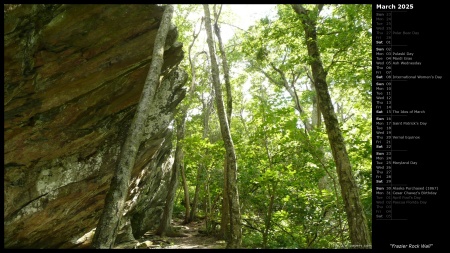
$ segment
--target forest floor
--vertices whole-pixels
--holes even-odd
[[[205,234],[205,221],[203,220],[194,221],[188,224],[182,224],[183,220],[178,218],[174,218],[171,224],[176,235],[168,236],[162,236],[155,235],[155,230],[148,231],[144,236],[137,240],[120,244],[113,247],[116,249],[224,249],[226,245],[225,240],[219,240],[213,236]]]

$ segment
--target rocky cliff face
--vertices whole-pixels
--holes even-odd
[[[122,145],[128,132],[149,68],[155,37],[164,8],[154,5],[5,5],[4,20],[4,221],[4,248],[71,248],[86,244],[89,236],[83,236],[96,227]],[[123,223],[125,232],[140,236],[157,223],[163,206],[171,169],[170,151],[171,147],[171,122],[177,105],[184,97],[183,83],[176,81],[184,74],[175,68],[183,56],[182,45],[176,41],[177,33],[175,28],[168,33],[163,70],[165,79],[157,89],[151,115],[147,116],[151,123],[145,134],[145,140],[140,147],[137,161],[133,170],[126,218]]]

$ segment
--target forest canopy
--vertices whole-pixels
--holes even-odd
[[[175,5],[174,19],[186,56],[180,66],[188,72],[187,90],[189,95],[183,100],[173,129],[179,131],[182,123],[183,132],[174,145],[182,145],[181,175],[174,205],[174,215],[183,216],[186,222],[200,218],[205,219],[207,232],[226,239],[230,247],[257,248],[348,248],[358,244],[370,247],[372,224],[372,200],[371,145],[372,53],[371,5],[274,5],[274,13],[261,18],[247,29],[240,29],[228,5],[206,5]],[[223,40],[221,30],[224,26],[235,31],[231,39]]]

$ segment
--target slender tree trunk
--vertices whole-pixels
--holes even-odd
[[[276,188],[277,183],[273,181],[272,185],[272,189],[270,189],[270,185],[267,186],[267,190],[269,197],[269,202],[267,211],[265,217],[265,226],[262,232],[263,238],[262,248],[267,248],[268,236],[271,227],[271,222],[274,202],[275,198]],[[273,161],[269,147],[269,143],[267,135],[267,130],[265,126],[263,128],[264,146],[266,151],[267,157],[269,164],[269,169],[273,169]],[[260,87],[261,101],[263,104],[262,109],[261,107],[263,124],[267,123],[265,111],[267,107],[267,95],[262,85]],[[266,173],[266,169],[263,169],[263,173]]]
[[[314,83],[319,101],[319,108],[323,116],[333,156],[335,162],[345,208],[350,232],[350,238],[353,245],[360,245],[367,246],[371,245],[371,240],[363,207],[360,200],[358,187],[354,178],[344,141],[328,90],[328,86],[326,80],[326,73],[321,62],[320,53],[317,43],[316,24],[316,20],[309,11],[299,4],[292,4],[294,10],[298,14],[303,25],[308,53],[311,60],[310,62]],[[322,7],[320,4],[316,16]]]
[[[267,248],[267,245],[269,232],[271,229],[271,222],[273,210],[274,202],[276,194],[277,183],[276,182],[272,184],[272,189],[268,189],[270,197],[269,204],[266,216],[265,222],[265,226],[263,236],[263,248]]]
[[[224,76],[226,92],[226,110],[229,128],[231,128],[232,105],[233,103],[232,99],[231,86],[228,63],[225,52],[223,42],[222,43],[220,28],[218,24],[218,20],[220,15],[220,10],[218,14],[214,7],[214,14],[215,20],[214,27],[214,31],[217,38],[222,60],[222,67],[224,72]],[[229,165],[225,157],[224,166],[224,182],[223,201],[221,223],[221,233],[224,239],[228,240],[230,235],[230,229],[229,222],[230,218],[229,211],[230,209],[228,193],[229,192],[227,184],[228,184]]]
[[[183,166],[184,153],[183,152],[183,141],[185,134],[186,107],[184,107],[181,114],[181,118],[177,118],[177,144],[175,154],[174,162],[172,168],[172,173],[170,182],[168,187],[168,191],[167,195],[163,214],[161,220],[160,224],[155,234],[162,235],[171,233],[172,231],[170,224],[172,218],[173,208],[178,181],[178,172]],[[187,80],[187,76],[184,80]]]
[[[232,140],[222,95],[222,91],[219,78],[219,71],[216,59],[212,37],[212,33],[209,6],[204,3],[205,17],[205,24],[207,35],[207,39],[211,61],[211,70],[215,92],[217,111],[223,140],[226,151],[227,162],[229,167],[228,182],[230,213],[230,239],[227,244],[227,248],[241,248],[242,233],[241,228],[240,213],[239,198],[237,184],[237,164],[233,141]]]
[[[202,163],[200,163],[197,168],[197,174],[195,191],[194,198],[190,215],[190,220],[192,221],[195,219],[199,194],[200,187],[201,181],[202,183],[201,176],[203,171],[206,171],[205,165]],[[202,109],[203,115],[203,129],[202,138],[204,139],[208,138],[209,126],[209,119],[212,107],[212,98],[204,102],[202,99],[202,103],[203,107]]]
[[[205,195],[205,197],[203,199],[203,211],[205,215],[205,230],[209,233],[210,222],[207,210],[207,198],[206,194],[207,190],[207,183],[206,183],[202,186],[205,188],[203,188]]]
[[[201,172],[203,171],[202,166],[204,165],[200,164],[197,168],[196,185],[192,207],[190,215],[190,221],[194,221],[195,219],[198,202],[200,186],[201,184]]]
[[[206,194],[205,201],[205,216],[206,226],[206,230],[208,233],[212,232],[214,222],[213,219],[211,211],[211,203],[209,181],[209,175],[206,176],[205,185],[205,196]]]
[[[200,163],[197,167],[197,175],[195,187],[194,199],[192,203],[192,206],[190,218],[191,221],[195,220],[195,216],[197,215],[197,208],[199,192],[200,192],[201,176],[203,172],[205,169],[203,163]],[[203,139],[207,138],[209,129],[209,117],[211,108],[209,103],[202,100],[203,110],[203,130],[202,137]]]
[[[312,122],[313,128],[320,127],[321,125],[321,115],[319,107],[319,99],[316,93],[315,87],[314,84],[311,84],[311,88],[314,93],[313,101],[312,118]]]
[[[180,159],[182,159],[182,152],[180,152],[181,148],[177,145],[175,156],[175,161],[172,167],[171,179],[168,187],[168,191],[164,208],[163,214],[158,228],[155,234],[163,236],[161,235],[171,234],[172,230],[170,223],[172,218],[174,199],[177,187],[178,181],[178,172],[180,165]]]
[[[214,100],[213,95],[214,97],[214,90],[211,90],[211,97],[206,100],[208,101],[204,102],[202,100],[203,110],[203,129],[202,138],[204,139],[208,138],[209,128],[209,122]]]
[[[224,184],[222,194],[223,195],[222,202],[221,224],[221,228],[220,235],[221,239],[227,240],[228,242],[230,235],[230,225],[229,227],[230,221],[229,208],[228,187],[228,183],[227,185],[228,179],[228,175],[227,171],[228,171],[227,161],[225,159],[224,164],[224,174],[223,172],[224,178]]]
[[[227,100],[226,105],[227,103],[226,109],[229,127],[230,129],[231,127],[232,105],[233,103],[231,89],[231,84],[229,74],[229,68],[227,58],[226,56],[224,46],[221,37],[220,27],[218,25],[218,21],[220,14],[215,11],[214,14],[215,18],[214,29],[216,36],[218,39],[219,49],[221,54],[223,71],[224,71],[224,77],[226,90]]]
[[[113,248],[119,227],[120,221],[123,214],[124,205],[128,192],[128,186],[131,176],[131,172],[134,166],[137,153],[142,140],[142,136],[144,131],[146,118],[149,113],[149,107],[153,100],[155,90],[159,83],[160,76],[163,63],[164,45],[169,29],[173,12],[173,7],[168,4],[163,14],[160,26],[157,33],[155,41],[150,69],[145,82],[142,94],[127,137],[122,147],[120,156],[116,166],[114,178],[113,176],[110,187],[105,199],[105,203],[93,240],[93,248]]]
[[[181,166],[181,170],[183,185],[184,194],[185,204],[185,215],[184,224],[186,224],[190,223],[190,201],[189,190],[186,178],[184,163]]]

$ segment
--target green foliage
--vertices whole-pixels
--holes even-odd
[[[232,70],[233,116],[231,120],[231,130],[238,161],[238,183],[243,223],[243,247],[258,248],[263,247],[263,233],[268,236],[267,248],[335,248],[349,243],[347,224],[333,159],[324,125],[318,126],[309,132],[305,130],[304,122],[312,123],[313,110],[317,101],[311,78],[311,71],[308,64],[309,59],[303,33],[302,24],[290,5],[278,5],[276,17],[264,18],[244,32],[239,32],[225,45],[228,60]],[[361,198],[371,230],[372,203],[371,144],[371,85],[371,5],[325,5],[317,19],[317,34],[323,62],[327,69],[327,81],[348,150],[349,156],[360,190]],[[205,105],[212,93],[210,85],[209,64],[205,54],[197,54],[204,49],[205,41],[200,37],[193,47],[192,56],[197,55],[195,71],[197,82],[196,96],[190,101],[182,101],[191,105],[186,124],[186,137],[183,141],[185,151],[184,160],[191,199],[194,195],[198,177],[201,184],[199,207],[202,214],[220,220],[223,185],[223,165],[225,153],[214,106],[210,114],[207,138],[203,138]],[[203,9],[198,5],[179,5],[177,11],[178,15],[175,21],[186,52],[191,42],[194,28],[198,31],[201,15],[194,15]],[[304,110],[301,116],[295,108],[294,99],[283,84],[286,80],[298,96],[298,100]],[[192,75],[189,64],[186,60],[180,65]],[[211,209],[204,213],[207,198],[211,201]],[[231,20],[229,10],[225,8],[223,18]],[[269,214],[269,205],[272,196],[274,204]],[[308,10],[316,10],[314,5],[305,5]],[[182,207],[180,203],[173,208],[179,212]],[[200,165],[203,169],[197,178],[197,171]],[[182,194],[178,194],[181,203]],[[318,13],[311,11],[311,16]]]

